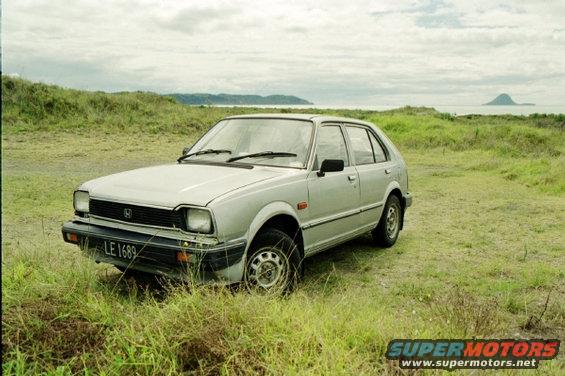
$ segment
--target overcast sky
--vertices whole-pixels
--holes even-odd
[[[323,104],[403,105],[482,104],[502,92],[508,93],[518,102],[565,105],[565,1],[431,0],[319,1],[194,1],[140,0],[132,1],[2,0],[2,69],[4,74],[18,74],[25,78],[77,88],[108,91],[147,90],[163,93],[180,92],[186,93],[197,92],[247,94],[292,94]]]

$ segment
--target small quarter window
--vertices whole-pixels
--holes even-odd
[[[385,162],[387,160],[387,156],[380,143],[372,132],[368,132],[373,148],[374,156],[375,160],[377,163],[381,162]]]

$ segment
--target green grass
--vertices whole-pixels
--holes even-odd
[[[297,291],[284,299],[221,289],[125,279],[113,267],[95,264],[61,239],[60,225],[72,216],[71,194],[80,181],[136,167],[169,162],[219,118],[232,113],[250,112],[256,109],[186,107],[147,93],[106,94],[77,92],[3,77],[2,260],[2,353],[4,374],[175,374],[179,372],[202,374],[406,374],[384,358],[387,342],[393,338],[565,338],[564,242],[565,184],[563,118],[559,116],[486,116],[454,117],[423,108],[409,108],[385,113],[354,111],[318,111],[366,119],[379,124],[402,151],[410,170],[410,188],[414,195],[414,205],[407,213],[405,228],[393,249],[375,249],[366,236],[307,260],[306,276]],[[542,374],[563,374],[563,357],[542,363]]]

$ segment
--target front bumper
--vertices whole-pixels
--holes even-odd
[[[215,279],[215,272],[224,270],[240,262],[246,249],[246,240],[233,241],[211,246],[179,239],[174,239],[152,235],[143,234],[125,230],[95,225],[77,221],[64,223],[62,229],[63,237],[66,242],[78,245],[98,262],[110,263],[117,266],[180,279],[195,278],[202,280]],[[136,246],[136,256],[131,260],[119,257],[108,252],[107,246],[108,242],[114,242]],[[178,253],[186,254],[188,261],[179,261],[177,257]]]

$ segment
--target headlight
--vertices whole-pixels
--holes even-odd
[[[89,193],[85,191],[75,191],[74,194],[74,198],[73,202],[75,211],[87,213],[89,212]]]
[[[210,213],[208,210],[189,208],[186,211],[186,220],[188,231],[193,232],[210,234],[212,231],[212,221]]]

